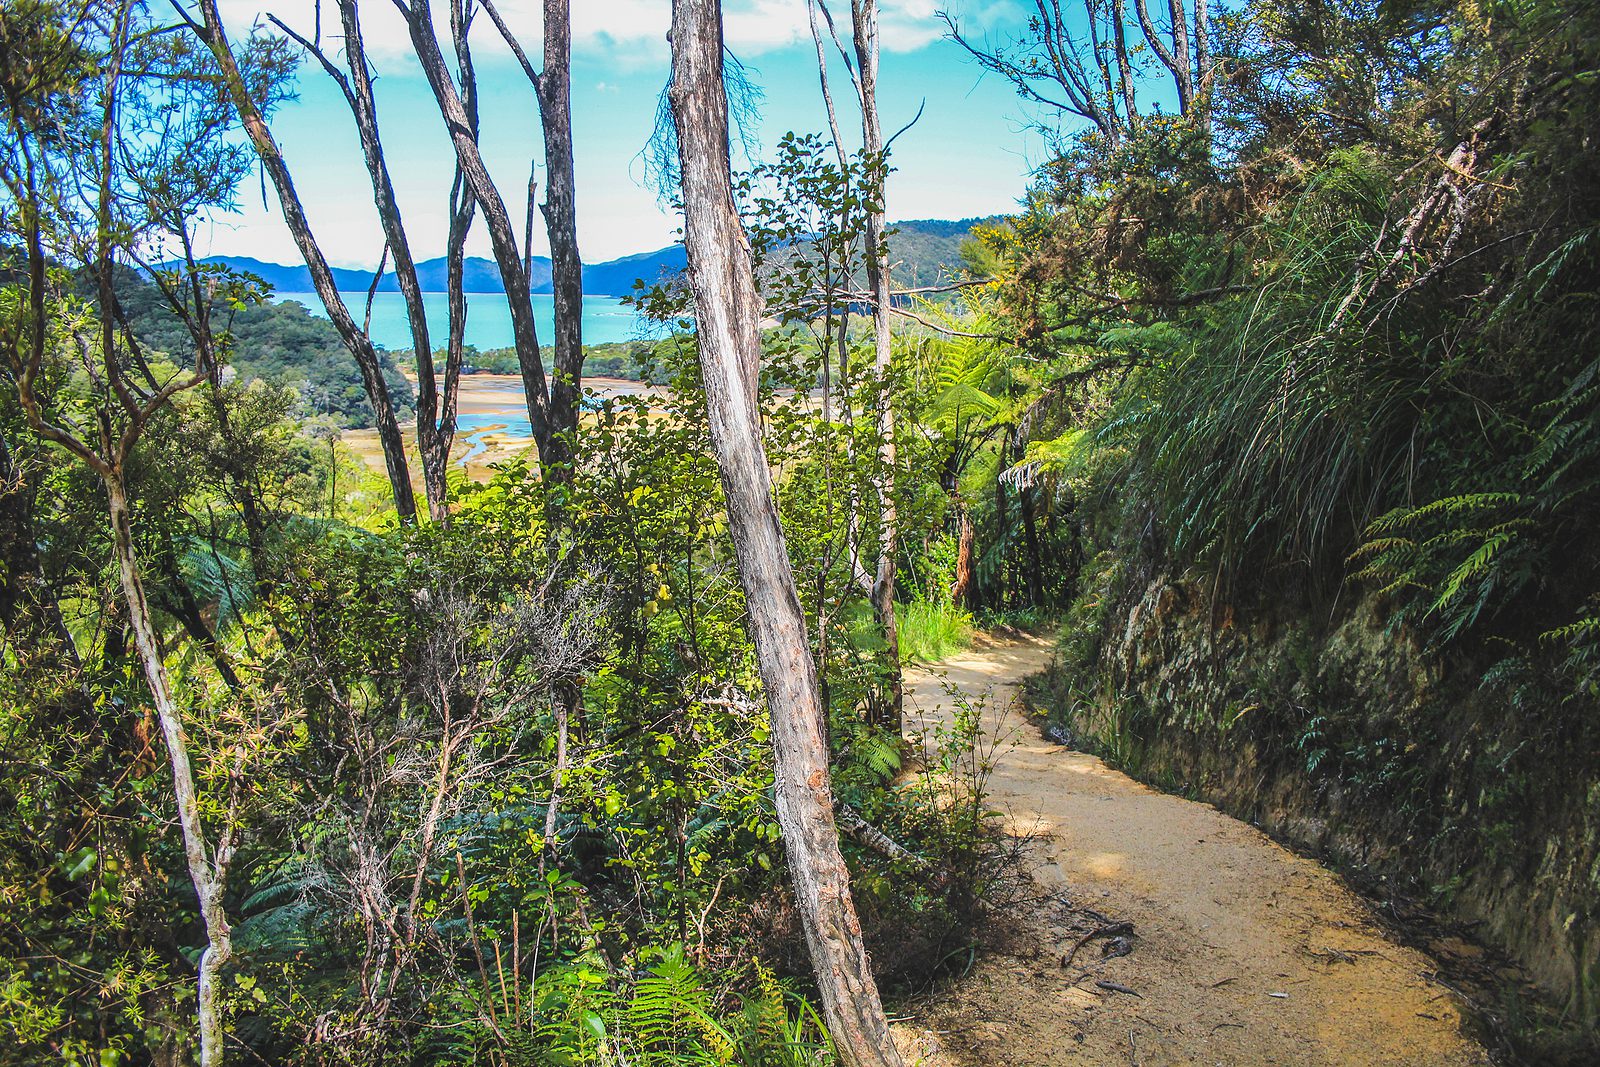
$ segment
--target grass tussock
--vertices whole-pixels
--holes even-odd
[[[897,620],[900,658],[905,662],[926,663],[936,662],[971,645],[974,628],[972,615],[954,604],[917,601],[902,606]]]

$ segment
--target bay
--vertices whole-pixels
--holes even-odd
[[[647,322],[630,307],[613,297],[584,297],[582,324],[585,345],[631,341],[646,335]],[[481,351],[513,347],[514,341],[508,305],[503,294],[467,293],[467,320],[465,343]],[[376,293],[373,302],[371,333],[374,344],[390,350],[411,349],[412,342],[404,297],[399,293]],[[444,293],[425,293],[423,297],[431,343],[436,350],[445,347],[448,323],[448,296]],[[553,295],[534,294],[532,299],[541,345],[549,345],[554,339]],[[317,317],[328,317],[320,300],[315,293],[279,293],[276,301],[296,301]],[[340,295],[358,323],[364,319],[367,293],[346,292]]]

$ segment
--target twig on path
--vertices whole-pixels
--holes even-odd
[[[1142,999],[1142,996],[1136,991],[1126,986],[1107,980],[1097,980],[1095,984],[1099,988],[1114,992],[1122,993]]]
[[[1069,900],[1067,902],[1069,907],[1076,913],[1087,917],[1103,925],[1109,925],[1117,921],[1093,909],[1086,907],[1080,907],[1072,906]]]
[[[1089,941],[1103,937],[1128,936],[1134,933],[1133,923],[1126,921],[1108,923],[1090,932],[1079,938],[1067,955],[1062,959],[1061,967],[1066,968],[1070,966],[1078,953]]]
[[[1307,954],[1317,959],[1330,963],[1355,963],[1358,957],[1367,956],[1384,956],[1381,951],[1373,949],[1340,949],[1329,946],[1321,949],[1306,949]]]

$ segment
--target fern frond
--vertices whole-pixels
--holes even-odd
[[[1513,537],[1510,533],[1501,533],[1488,539],[1451,573],[1438,597],[1430,608],[1430,612],[1441,612],[1458,598],[1467,582],[1485,576],[1496,558]]]
[[[1576,642],[1580,640],[1591,640],[1600,641],[1600,617],[1585,617],[1567,625],[1540,633],[1539,641],[1548,643],[1569,642]]]

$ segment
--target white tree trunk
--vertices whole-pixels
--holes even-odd
[[[672,29],[673,73],[669,94],[678,141],[691,283],[695,298],[700,354],[712,434],[755,648],[770,712],[775,756],[777,811],[823,1007],[841,1061],[849,1067],[900,1067],[862,940],[834,820],[824,717],[801,609],[779,519],[761,437],[757,401],[762,307],[753,280],[750,251],[734,202],[731,183],[720,2],[716,0],[674,0]]]
[[[877,104],[878,36],[875,0],[852,0],[852,25],[857,58],[864,152],[880,166],[876,198],[866,220],[865,253],[868,280],[873,296],[875,405],[878,448],[874,483],[879,505],[880,540],[876,571],[867,593],[885,641],[888,670],[888,721],[881,724],[902,732],[903,685],[894,597],[897,577],[898,521],[895,493],[896,444],[893,388],[890,275],[885,238],[887,167],[884,141]]]
[[[223,905],[224,876],[228,849],[220,845],[214,857],[208,855],[185,730],[153,626],[132,539],[131,513],[119,472],[114,471],[102,479],[107,489],[116,560],[134,639],[169,754],[175,800],[189,873],[195,889],[208,943],[201,957],[198,980],[198,1023],[202,1067],[219,1067],[224,1061],[222,1027],[217,985],[221,969],[231,956],[231,933]]]

